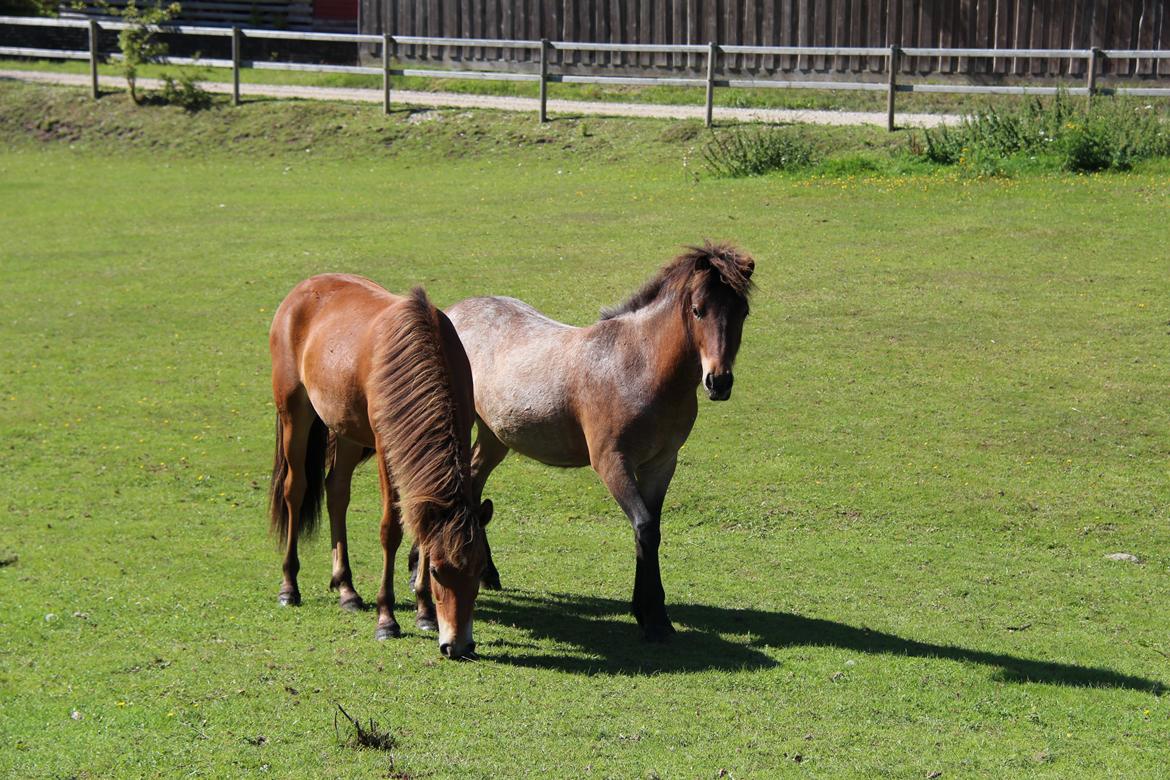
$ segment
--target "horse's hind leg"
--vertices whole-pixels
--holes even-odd
[[[297,582],[299,563],[297,548],[301,510],[308,488],[307,458],[311,428],[315,419],[315,414],[303,388],[293,394],[277,407],[281,423],[282,445],[287,467],[283,488],[283,493],[287,515],[287,527],[285,557],[282,566],[283,579],[278,598],[279,604],[287,606],[297,606],[302,602]]]
[[[376,456],[378,463],[382,496],[382,517],[380,529],[380,538],[384,555],[382,581],[376,600],[377,618],[376,639],[382,640],[401,636],[401,630],[393,614],[394,594],[392,575],[394,559],[402,538],[402,529],[397,507],[397,493],[385,461],[384,453],[379,451]]]
[[[354,471],[362,459],[365,449],[360,445],[344,438],[333,436],[334,448],[333,463],[325,482],[328,510],[330,518],[332,551],[332,574],[330,588],[339,591],[339,604],[342,609],[352,611],[360,610],[364,606],[361,598],[354,588],[348,555],[346,515],[350,499],[351,483]]]

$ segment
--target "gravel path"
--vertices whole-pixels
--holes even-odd
[[[714,119],[726,121],[802,123],[828,125],[886,125],[885,112],[861,112],[715,107]],[[703,118],[703,106],[689,106],[561,100],[549,99],[548,110],[551,115],[584,115],[669,118]],[[535,98],[394,90],[392,100],[398,104],[432,107],[478,108],[536,113],[539,101]],[[378,89],[251,84],[241,84],[242,96],[256,96],[380,103],[383,95]],[[88,86],[88,75],[0,69],[0,78],[42,83]],[[897,118],[899,126],[931,127],[956,123],[961,119],[958,115],[898,113]],[[218,82],[203,82],[204,89],[218,93],[231,93],[231,84]],[[106,88],[120,88],[123,82],[119,77],[102,76],[101,81]],[[158,89],[162,83],[153,79],[138,79],[144,89]]]

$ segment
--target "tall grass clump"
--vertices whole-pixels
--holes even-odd
[[[921,154],[934,163],[960,166],[980,173],[1001,170],[1003,161],[1020,160],[1072,172],[1086,172],[1128,169],[1141,160],[1170,155],[1170,126],[1152,106],[1111,98],[1097,98],[1089,107],[1059,92],[1050,102],[1034,99],[1020,108],[1009,110],[990,108],[966,117],[959,126],[926,130]]]
[[[702,157],[709,172],[714,176],[736,178],[761,175],[775,171],[806,169],[816,161],[816,150],[812,143],[791,129],[774,127],[737,129],[722,133],[715,133],[702,150]]]

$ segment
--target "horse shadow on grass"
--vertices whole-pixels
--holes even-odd
[[[517,627],[531,635],[532,642],[495,641],[481,646],[481,657],[490,662],[584,674],[650,674],[661,672],[762,669],[779,665],[767,651],[801,646],[845,649],[868,654],[943,659],[995,667],[997,679],[1008,682],[1029,682],[1078,687],[1114,688],[1159,693],[1166,691],[1164,682],[1098,667],[1052,662],[910,639],[870,629],[788,613],[698,605],[674,604],[667,606],[679,633],[667,644],[651,644],[640,640],[625,601],[569,594],[532,594],[521,591],[482,593],[476,607],[476,618]],[[547,650],[548,642],[559,649]]]

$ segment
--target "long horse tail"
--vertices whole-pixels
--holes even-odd
[[[310,537],[317,529],[322,511],[326,466],[330,459],[330,440],[328,428],[320,418],[314,414],[309,433],[304,470],[306,487],[296,524],[298,538]],[[289,515],[284,493],[284,487],[289,471],[289,465],[284,453],[283,440],[283,422],[277,413],[276,425],[274,462],[269,492],[270,516],[270,531],[275,537],[278,547],[283,547],[287,540],[289,521]]]

